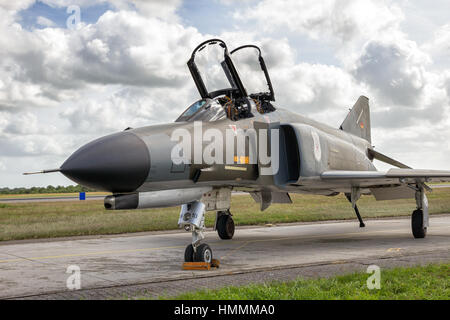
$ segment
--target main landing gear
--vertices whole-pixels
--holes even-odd
[[[415,198],[417,206],[417,209],[413,211],[411,218],[411,227],[414,238],[426,238],[427,229],[429,224],[428,201],[425,192],[425,188],[430,189],[424,184],[418,183],[414,186],[409,184],[408,187],[412,188],[415,192]],[[352,187],[351,192],[345,194],[347,198],[352,204],[358,219],[360,223],[360,227],[366,227],[360,215],[356,202],[360,197],[360,190],[356,187]]]
[[[205,210],[205,204],[199,201],[195,201],[190,203],[182,205],[178,223],[180,227],[184,227],[186,231],[192,231],[192,243],[187,246],[185,250],[185,262],[202,262],[211,263],[213,259],[212,249],[205,243],[201,244],[200,242],[205,238],[203,233],[205,228],[204,222]]]
[[[351,193],[347,193],[345,194],[349,202],[352,203],[352,206],[359,221],[360,225],[358,225],[362,228],[365,227],[365,223],[364,223],[362,218],[359,212],[359,210],[356,204],[357,200],[359,199],[361,194],[359,188],[355,188],[353,187],[351,191]]]
[[[412,231],[414,238],[425,238],[427,232],[427,228],[429,223],[428,206],[428,202],[427,198],[425,194],[423,185],[416,185],[416,191],[415,196],[416,200],[417,208],[412,214],[411,221],[411,225]]]
[[[220,238],[224,240],[228,239],[232,239],[235,231],[235,227],[231,212],[228,210],[224,211],[218,211],[216,215],[216,219],[215,228],[217,231]]]

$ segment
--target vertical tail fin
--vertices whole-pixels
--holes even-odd
[[[341,124],[340,129],[344,131],[352,134],[359,137],[363,138],[371,143],[371,131],[370,118],[369,99],[364,96],[360,96],[355,104],[348,114],[343,123]]]

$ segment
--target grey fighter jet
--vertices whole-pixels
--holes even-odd
[[[107,210],[136,209],[181,205],[179,226],[192,233],[192,242],[185,250],[185,261],[212,262],[212,249],[203,240],[205,211],[216,211],[215,229],[221,239],[232,239],[235,229],[230,207],[231,191],[248,192],[264,211],[273,203],[292,203],[289,193],[302,193],[335,196],[343,192],[351,204],[362,228],[364,224],[356,204],[362,194],[371,194],[378,200],[408,198],[415,199],[418,208],[412,212],[412,233],[415,238],[425,238],[428,226],[428,202],[424,191],[432,191],[425,183],[433,181],[450,181],[450,171],[413,169],[375,150],[371,143],[371,128],[368,98],[361,95],[339,128],[334,128],[276,106],[274,93],[265,62],[258,47],[253,45],[242,46],[230,52],[223,40],[211,39],[200,44],[193,52],[187,64],[201,98],[186,109],[175,122],[126,130],[97,139],[78,149],[57,169],[40,171],[41,173],[60,172],[77,183],[91,188],[112,192],[103,200]],[[237,63],[237,56],[250,52],[262,81],[264,89],[249,92],[241,76],[246,71],[255,71]],[[220,51],[220,58],[212,73],[206,73],[199,67],[203,50],[213,47]],[[396,167],[386,171],[378,171],[373,164],[374,158]],[[226,80],[226,85],[218,88],[212,87],[218,83],[213,77],[220,73]]]

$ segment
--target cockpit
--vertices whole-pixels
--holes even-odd
[[[257,46],[251,45],[242,46],[233,50],[229,53],[225,43],[221,40],[217,39],[212,39],[204,42],[195,48],[187,64],[202,99],[198,100],[186,109],[175,122],[188,121],[216,121],[226,118],[235,121],[245,118],[253,117],[255,112],[266,113],[274,111],[275,109],[271,102],[275,100],[272,86],[261,51]],[[246,87],[244,87],[240,74],[233,61],[231,56],[237,52],[249,51],[247,50],[252,49],[258,55],[256,60],[259,64],[260,72],[263,72],[264,77],[261,83],[266,83],[267,89],[248,94]],[[251,75],[248,79],[251,85],[258,76]],[[216,58],[215,64],[208,60],[208,56],[212,56]],[[207,55],[200,56],[200,52],[204,53],[205,51],[209,51]],[[212,52],[211,47],[216,49],[215,54],[209,54]],[[248,71],[244,66],[238,70]],[[244,61],[249,61],[247,57]]]
[[[215,121],[220,120],[226,118],[226,114],[224,109],[222,105],[216,99],[212,99],[206,98],[197,101],[187,108],[179,117],[175,122],[188,121]]]

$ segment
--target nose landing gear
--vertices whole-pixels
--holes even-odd
[[[213,255],[212,250],[209,245],[200,243],[204,238],[203,232],[205,228],[204,222],[205,208],[205,204],[199,201],[195,201],[190,203],[182,205],[179,218],[178,225],[185,228],[188,231],[192,231],[192,243],[186,247],[184,257],[185,262],[200,262],[211,263],[213,259]]]

